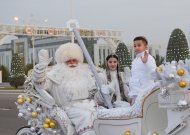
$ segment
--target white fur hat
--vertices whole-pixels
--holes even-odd
[[[78,60],[79,63],[83,63],[84,57],[83,58],[83,53],[79,45],[74,43],[67,43],[62,45],[56,50],[55,55],[55,59],[58,64],[60,63],[64,63],[69,60],[71,59],[75,59]]]

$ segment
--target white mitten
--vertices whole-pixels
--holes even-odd
[[[47,66],[38,64],[35,66],[34,67],[32,74],[32,81],[35,82],[41,82],[45,79],[46,71],[46,67]]]
[[[47,68],[48,64],[51,62],[52,58],[49,58],[49,54],[47,50],[43,49],[41,50],[40,50],[38,54],[39,62],[35,67],[40,70],[46,68]]]
[[[41,50],[40,50],[38,54],[39,62],[41,64],[42,64],[46,65],[47,63],[47,65],[51,62],[52,58],[49,58],[49,54],[47,50],[43,49]]]
[[[36,86],[39,85],[44,84],[46,76],[46,70],[48,66],[48,65],[52,59],[53,58],[49,58],[49,55],[47,50],[43,49],[41,50],[40,50],[38,54],[39,62],[36,66],[35,64],[32,75],[32,81]]]
[[[101,87],[101,91],[104,95],[105,94],[109,95],[110,94],[109,91],[108,85],[104,85],[104,83]]]
[[[36,65],[35,65],[34,69],[38,72],[41,72],[41,70],[46,69],[48,65],[48,63],[40,63]]]
[[[104,85],[104,83],[101,87],[101,91],[103,94],[107,94],[108,95],[112,93],[112,89],[108,86],[110,85]]]

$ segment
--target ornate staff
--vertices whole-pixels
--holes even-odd
[[[96,81],[99,88],[99,89],[101,88],[102,84],[99,78],[98,74],[96,70],[93,62],[87,50],[81,37],[78,30],[77,29],[79,26],[76,20],[70,20],[68,23],[68,27],[71,32],[72,30],[81,48],[88,63],[92,72],[94,75]],[[113,108],[112,105],[110,97],[107,95],[102,93],[101,90],[100,91],[101,95],[105,101],[106,105],[109,107],[107,108]]]

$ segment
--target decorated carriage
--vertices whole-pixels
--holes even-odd
[[[97,118],[94,122],[94,128],[97,135],[102,135],[109,134],[113,135],[117,134],[128,135],[175,135],[175,134],[186,135],[189,133],[189,114],[190,116],[189,107],[190,98],[189,83],[189,76],[188,72],[185,67],[175,66],[171,64],[166,64],[166,65],[158,67],[156,77],[160,81],[161,85],[160,88],[147,91],[138,96],[136,101],[134,105],[129,107],[121,108],[112,108],[108,109],[99,107],[97,109]],[[73,132],[74,128],[73,127],[67,128],[70,123],[69,119],[64,119],[67,117],[65,112],[56,105],[54,100],[49,94],[44,91],[39,91],[35,90],[29,76],[28,79],[25,83],[25,94],[19,95],[16,103],[19,110],[18,116],[23,118],[28,121],[28,125],[17,132],[17,135],[23,135],[28,134],[34,135],[41,134],[54,135],[61,134],[66,135],[70,135],[71,131]]]
[[[190,68],[180,64],[174,63],[167,63],[157,68],[157,72],[153,75],[160,83],[160,87],[155,89],[151,89],[143,93],[139,94],[133,106],[116,108],[111,108],[112,104],[107,103],[109,109],[97,107],[97,118],[94,122],[93,126],[95,131],[97,135],[107,135],[105,134],[113,135],[117,134],[126,135],[176,135],[174,134],[187,135],[189,132],[189,126],[190,122],[189,115],[190,115],[189,108],[190,97],[189,84],[189,79],[188,68]],[[29,79],[25,82],[25,94],[19,95],[16,104],[19,110],[18,116],[28,121],[28,125],[20,129],[17,133],[17,135],[39,135],[70,135],[77,134],[74,129],[65,111],[60,108],[55,102],[53,98],[43,89],[39,90],[35,88],[35,86],[32,82],[31,76],[27,78]],[[70,29],[73,31],[81,47],[93,72],[98,85],[101,86],[101,81],[100,83],[97,75],[96,70],[93,66],[93,64],[89,57],[82,40],[75,27]]]

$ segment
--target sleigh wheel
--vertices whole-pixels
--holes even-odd
[[[31,131],[29,126],[26,126],[21,128],[17,131],[16,135],[39,135],[35,132],[33,132]]]

